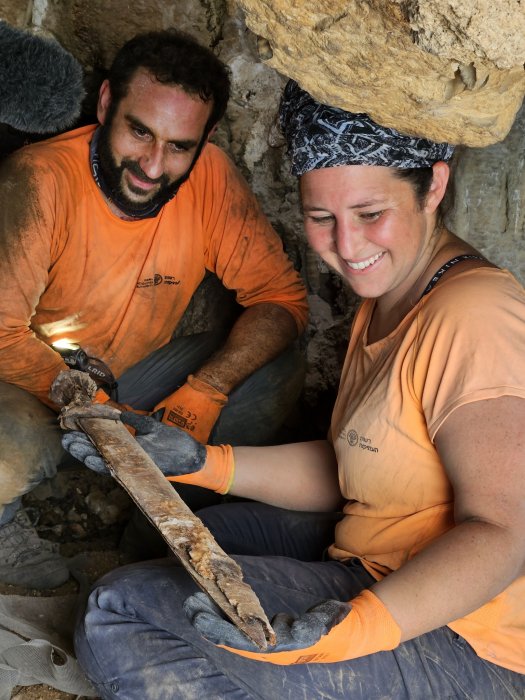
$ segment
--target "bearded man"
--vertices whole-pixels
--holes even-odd
[[[230,87],[228,70],[214,54],[183,32],[167,30],[137,35],[120,49],[100,90],[97,109],[98,125],[84,126],[17,151],[2,164],[0,182],[0,581],[35,588],[53,588],[68,579],[67,565],[51,543],[39,539],[27,512],[21,508],[21,497],[42,480],[53,476],[64,456],[54,407],[48,393],[56,374],[70,366],[61,346],[83,351],[101,376],[96,400],[150,413],[167,424],[182,427],[202,443],[270,444],[300,391],[303,365],[293,344],[306,325],[307,311],[304,288],[283,247],[238,171],[224,152],[209,141],[226,110]],[[241,311],[231,327],[182,337],[175,331],[198,286],[212,273],[234,292]],[[190,505],[197,497],[194,486],[181,493]]]

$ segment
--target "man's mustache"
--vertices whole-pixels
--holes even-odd
[[[130,160],[123,160],[120,167],[121,171],[126,169],[138,177],[145,182],[152,184],[159,184],[162,186],[167,186],[169,183],[169,178],[164,174],[163,174],[157,178],[151,178],[145,174],[141,167],[136,161]]]

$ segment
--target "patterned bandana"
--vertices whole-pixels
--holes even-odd
[[[292,162],[292,174],[300,176],[311,170],[348,165],[369,165],[393,167],[405,169],[430,167],[438,161],[449,161],[455,149],[448,143],[436,143],[427,139],[404,135],[393,129],[377,125],[367,114],[349,112],[317,102],[294,81],[290,80],[285,87],[280,106],[280,125],[287,142]]]

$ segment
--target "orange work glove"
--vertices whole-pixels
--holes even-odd
[[[228,397],[207,383],[189,375],[185,384],[153,408],[153,413],[160,409],[164,409],[161,420],[166,425],[179,427],[190,434],[201,443],[206,443],[222,409],[228,401]]]
[[[284,614],[275,616],[272,623],[276,636],[276,643],[271,651],[262,653],[235,627],[223,617],[218,607],[203,593],[196,593],[185,601],[184,608],[192,623],[207,639],[228,651],[253,660],[281,665],[312,663],[332,663],[345,661],[381,651],[394,649],[400,644],[401,630],[382,602],[372,591],[365,589],[349,603],[332,600],[325,601],[315,606],[295,620]]]

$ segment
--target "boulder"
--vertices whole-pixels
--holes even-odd
[[[519,0],[496,3],[490,0],[324,0],[308,3],[298,0],[237,0],[244,12],[247,26],[259,36],[259,52],[261,59],[285,76],[293,78],[318,100],[353,112],[366,112],[377,122],[404,132],[441,141],[479,147],[495,143],[507,136],[525,94],[525,10]]]

